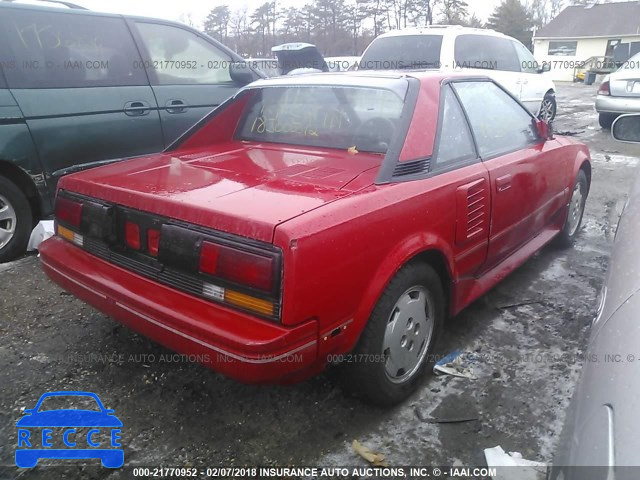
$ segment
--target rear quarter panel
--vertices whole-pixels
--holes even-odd
[[[333,203],[283,223],[276,228],[274,243],[282,248],[284,253],[284,271],[282,319],[284,324],[296,324],[313,318],[319,322],[320,354],[349,350],[354,346],[378,299],[393,275],[405,264],[420,253],[429,250],[436,250],[445,260],[450,278],[471,275],[479,266],[486,253],[486,244],[457,246],[455,242],[456,222],[455,191],[457,186],[468,178],[487,177],[483,164],[476,164],[463,169],[423,179],[384,185],[373,185]],[[343,327],[343,333],[334,339],[329,335],[338,327]]]

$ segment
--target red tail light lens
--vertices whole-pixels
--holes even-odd
[[[608,81],[603,81],[598,90],[597,94],[602,95],[610,95],[610,82]]]
[[[274,272],[274,259],[260,255],[204,241],[202,247],[200,261],[200,271],[243,285],[269,292],[273,290]]]
[[[160,236],[160,231],[153,229],[147,229],[147,249],[149,254],[155,257],[158,256]]]
[[[126,221],[125,226],[125,241],[127,246],[132,249],[136,250],[140,250],[141,246],[140,233],[140,229],[138,225],[130,221]]]
[[[55,209],[55,218],[59,221],[79,228],[82,220],[83,205],[80,203],[64,197],[57,197]]]

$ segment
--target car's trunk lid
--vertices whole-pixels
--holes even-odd
[[[640,69],[622,69],[610,75],[610,91],[612,96],[631,97],[640,97]]]
[[[243,142],[231,142],[212,151],[194,151],[180,154],[166,153],[143,157],[75,174],[64,178],[60,188],[111,203],[263,241],[271,242],[275,227],[279,224],[351,193],[348,184],[367,170],[377,169],[382,159],[381,155],[363,153],[353,154],[346,151],[266,144],[247,144]]]

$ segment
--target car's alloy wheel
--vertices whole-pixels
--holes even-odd
[[[21,190],[12,182],[4,177],[0,176],[0,262],[11,260],[25,251],[33,226],[33,216],[29,202],[27,198]]]
[[[15,209],[8,199],[4,195],[0,194],[0,249],[4,248],[13,238],[15,234],[17,221],[17,217]]]
[[[586,175],[583,170],[579,170],[572,192],[571,198],[567,206],[567,215],[563,227],[558,237],[558,243],[562,246],[571,246],[578,235],[583,216],[588,190],[588,184]]]
[[[577,182],[575,185],[569,205],[569,210],[567,220],[567,232],[569,236],[574,236],[580,224],[580,219],[581,221],[584,205],[584,194],[581,183]]]
[[[546,122],[552,121],[556,117],[557,104],[554,96],[548,93],[543,99],[538,117]]]
[[[433,302],[428,291],[422,286],[417,285],[409,288],[401,295],[392,310],[387,324],[383,341],[383,351],[385,358],[385,371],[390,381],[394,383],[401,383],[410,379],[416,372],[423,362],[427,351],[427,347],[433,334],[434,324]]]
[[[396,404],[408,397],[417,387],[426,370],[429,354],[435,346],[445,316],[445,296],[441,279],[436,270],[427,263],[416,262],[403,266],[391,280],[380,297],[367,322],[356,347],[340,367],[341,380],[344,388],[368,402],[385,406]]]

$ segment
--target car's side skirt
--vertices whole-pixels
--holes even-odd
[[[468,278],[459,280],[456,289],[456,301],[452,308],[452,314],[455,315],[472,302],[484,294],[520,266],[534,254],[553,239],[560,231],[556,225],[550,226],[503,260],[500,263],[477,278]]]

